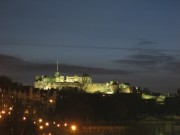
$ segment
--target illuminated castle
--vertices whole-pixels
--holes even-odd
[[[92,83],[92,79],[89,75],[85,74],[84,74],[81,76],[73,75],[75,76],[62,76],[59,71],[58,65],[58,61],[57,63],[57,71],[56,71],[54,76],[36,76],[36,81],[35,79],[34,87],[42,90],[55,89],[62,90],[60,89],[67,88],[75,88],[83,90],[89,93],[94,93],[98,92],[108,94],[112,94],[118,91],[124,93],[132,93],[132,90],[131,90],[129,85],[112,81],[104,83]]]

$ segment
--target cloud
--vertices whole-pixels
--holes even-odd
[[[138,59],[152,60],[167,61],[175,60],[174,59],[174,57],[170,55],[159,53],[137,53],[139,54],[135,54],[130,57]]]
[[[166,54],[159,51],[148,51],[150,52],[143,51],[137,52],[128,56],[128,58],[124,59],[118,59],[111,61],[114,63],[126,66],[132,69],[135,68],[136,68],[142,71],[154,71],[167,70],[167,68],[166,67],[171,63],[178,61],[177,57],[175,55],[171,54]]]
[[[180,73],[180,61],[173,61],[175,62],[171,62],[167,63],[167,64],[165,68],[165,70],[173,73],[178,74]]]
[[[120,60],[114,60],[113,62],[115,63],[122,64],[130,66],[134,66],[132,67],[136,66],[140,67],[141,66],[152,66],[150,65],[155,64],[158,62],[151,60],[145,60],[131,59],[127,59],[123,60],[119,59]]]
[[[56,69],[56,64],[54,63],[35,63],[23,60],[23,59],[13,56],[6,55],[2,54],[0,54],[0,75],[6,75],[14,78],[17,80],[29,82],[27,81],[30,80],[32,81],[35,77],[35,75],[52,75]],[[80,75],[84,73],[92,75],[92,74],[101,75],[126,75],[132,73],[127,70],[115,69],[97,68],[92,67],[80,66],[76,65],[60,64],[59,66],[61,71],[64,73],[73,75],[76,74]]]
[[[158,42],[150,40],[149,40],[142,38],[137,39],[139,40],[137,44],[137,45],[142,46],[148,46],[157,45],[158,43]]]
[[[75,65],[62,64],[58,65],[60,66],[60,70],[61,70],[66,73],[83,74],[83,73],[94,74],[124,74],[122,75],[126,74],[129,74],[129,72],[124,70],[117,69],[113,69],[99,68],[88,67]],[[42,64],[32,63],[26,66],[29,66],[25,69],[31,70],[42,71],[50,71],[52,72],[56,70],[56,65],[54,64]]]
[[[23,67],[29,63],[19,58],[12,56],[1,54],[0,55],[0,70],[7,70],[14,69],[19,70]]]
[[[166,72],[168,68],[167,67],[171,64],[179,61],[177,55],[176,57],[175,52],[177,52],[180,50],[172,50],[158,49],[158,45],[159,43],[155,41],[146,39],[144,38],[139,38],[137,44],[135,44],[134,52],[133,52],[124,59],[116,59],[111,62],[121,65],[130,69],[137,69],[140,71],[138,72],[151,71],[159,71],[166,70]]]
[[[81,49],[85,49],[89,50],[90,49],[95,50],[99,49],[100,50],[109,50],[113,51],[114,50],[126,51],[131,52],[129,51],[136,52],[136,51],[143,52],[166,52],[179,53],[180,51],[180,50],[162,49],[155,48],[154,44],[155,45],[158,45],[158,42],[148,40],[144,39],[139,39],[138,43],[137,43],[135,48],[122,47],[104,46],[86,45],[88,46],[80,45],[74,45],[71,43],[65,43],[61,44],[57,43],[47,43],[28,42],[16,42],[0,41],[0,46],[5,47],[14,47],[12,46],[19,47],[27,47],[25,46],[31,47],[42,48],[52,46],[50,47],[59,48],[70,48]]]

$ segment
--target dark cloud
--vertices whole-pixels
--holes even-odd
[[[176,49],[177,50],[165,49],[161,49],[155,48],[154,44],[155,45],[158,45],[158,42],[146,40],[147,39],[139,39],[141,40],[137,43],[135,48],[121,47],[103,46],[89,45],[82,45],[80,44],[76,45],[72,45],[72,43],[65,43],[61,44],[53,42],[49,43],[39,42],[18,42],[0,41],[0,46],[4,47],[12,47],[14,46],[18,48],[19,47],[27,47],[25,46],[32,47],[37,47],[42,48],[51,46],[53,48],[67,48],[80,49],[84,49],[88,50],[90,49],[95,50],[99,49],[100,50],[109,50],[114,51],[112,50],[126,51],[130,51],[135,52],[133,51],[144,52],[164,52],[179,53],[180,51],[180,50]]]
[[[154,41],[141,38],[140,38],[137,44],[137,45],[142,46],[148,46],[157,45],[158,43],[159,42]]]
[[[118,60],[114,60],[113,62],[121,64],[125,64],[129,66],[134,66],[132,67],[137,66],[135,67],[139,66],[137,67],[142,66],[151,66],[153,64],[157,64],[157,61],[149,60],[144,60],[132,59],[120,60],[122,59]]]
[[[29,63],[19,58],[12,56],[1,54],[0,55],[0,63],[1,67],[0,65],[0,70],[8,70],[13,69],[22,70],[22,66],[23,67],[27,65]]]
[[[161,70],[165,70],[167,66],[171,63],[178,61],[178,60],[175,55],[169,54],[165,54],[158,51],[152,52],[144,52],[142,51],[128,56],[128,59],[117,59],[112,62],[117,63],[123,65],[127,65],[125,66],[132,68],[137,68],[141,70],[142,71],[146,70],[152,71],[157,70],[158,72],[161,68]]]
[[[59,66],[61,71],[65,72],[66,73],[83,74],[83,73],[94,74],[119,74],[123,75],[131,73],[130,72],[123,70],[116,69],[112,70],[113,69],[97,68],[90,67],[80,66],[74,65],[60,64]],[[56,70],[56,65],[54,64],[42,64],[32,63],[26,66],[28,67],[26,69],[30,70],[43,71],[50,71],[52,72]]]
[[[113,62],[125,64],[138,67],[139,68],[143,70],[143,69],[150,70],[166,70],[170,63],[178,62],[179,61],[177,56],[176,53],[180,50],[172,50],[158,49],[159,42],[151,40],[144,38],[139,38],[138,41],[139,42],[135,45],[139,50],[138,49],[135,53],[128,56],[128,59],[124,60],[116,60]]]
[[[175,60],[175,57],[171,55],[163,54],[157,53],[159,54],[155,53],[147,54],[148,53],[145,54],[141,54],[143,53],[139,54],[141,53],[133,55],[130,57],[137,59],[147,60],[152,61],[162,62],[166,62]]]
[[[51,74],[52,75],[56,69],[56,64],[54,63],[35,63],[27,61],[24,60],[16,57],[2,54],[0,54],[0,75],[9,75],[10,77],[17,78],[22,81],[26,80],[26,82],[29,80],[33,81],[32,80],[34,79],[35,75],[47,75]],[[60,64],[59,67],[61,72],[74,75],[75,74],[81,74],[86,73],[92,75],[92,74],[107,75],[126,75],[132,72],[130,72],[126,70],[114,69],[99,68],[89,67],[74,65]]]
[[[178,74],[180,73],[180,61],[173,61],[175,62],[171,62],[167,63],[167,64],[165,68],[165,70],[173,73]]]

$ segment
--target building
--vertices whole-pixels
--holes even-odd
[[[71,88],[75,88],[83,90],[88,93],[99,93],[97,92],[108,94],[112,94],[117,92],[128,93],[132,93],[132,91],[129,85],[121,83],[115,82],[117,81],[113,81],[102,83],[92,83],[92,79],[88,74],[84,74],[81,76],[73,75],[75,76],[62,76],[59,71],[58,68],[58,64],[57,66],[57,70],[54,75],[55,76],[36,76],[36,79],[34,83],[34,87],[39,89],[42,90],[56,89],[61,90],[61,89],[70,87]]]

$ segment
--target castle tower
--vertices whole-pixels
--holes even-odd
[[[57,61],[57,71],[55,73],[55,77],[59,77],[60,75],[59,68],[58,59]]]

